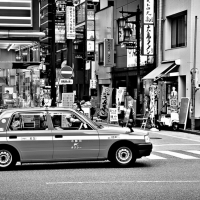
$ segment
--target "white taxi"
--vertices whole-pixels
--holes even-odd
[[[17,162],[25,163],[52,162],[86,161],[108,160],[122,167],[130,166],[139,158],[143,156],[149,156],[152,150],[152,144],[149,138],[149,134],[147,131],[139,130],[131,133],[128,128],[103,126],[95,123],[86,116],[70,108],[50,107],[48,108],[33,108],[5,110],[0,116],[0,169],[7,169],[15,166]]]

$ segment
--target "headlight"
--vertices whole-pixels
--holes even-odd
[[[144,135],[145,142],[148,143],[150,142],[150,139],[148,135],[146,135],[145,137]]]

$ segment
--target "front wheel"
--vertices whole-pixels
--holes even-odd
[[[12,167],[16,164],[16,160],[14,159],[14,155],[10,150],[4,149],[0,149],[0,170],[7,169],[11,168]]]
[[[123,167],[127,167],[134,163],[135,163],[136,159],[136,157],[134,151],[132,150],[127,146],[119,146],[121,147],[117,147],[114,152],[114,156],[113,160],[118,166]]]

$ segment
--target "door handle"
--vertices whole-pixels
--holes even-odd
[[[9,136],[9,139],[17,139],[17,136]]]
[[[60,135],[55,135],[55,138],[62,138],[64,136]]]

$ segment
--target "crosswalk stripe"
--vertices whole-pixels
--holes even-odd
[[[151,155],[146,157],[146,158],[154,160],[152,159],[166,159],[166,158],[152,154]]]
[[[187,150],[187,152],[200,155],[200,151],[196,150]]]
[[[199,159],[199,158],[192,156],[187,155],[180,153],[169,151],[155,151],[157,152],[169,155],[183,159]]]

